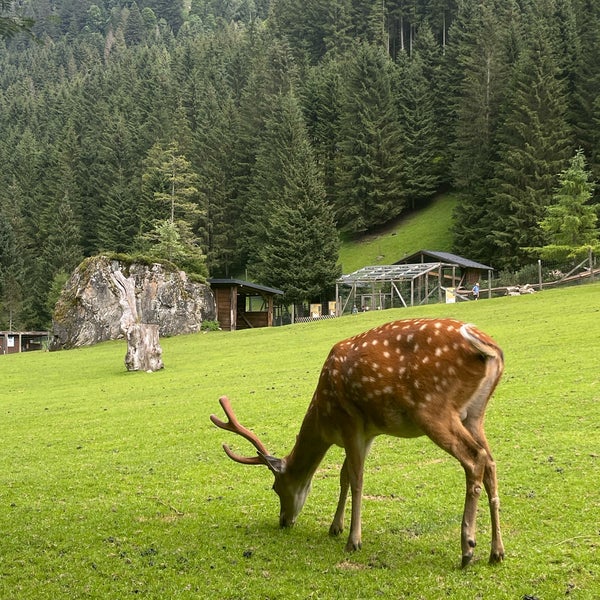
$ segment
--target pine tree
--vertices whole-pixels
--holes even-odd
[[[547,244],[542,250],[541,255],[546,258],[550,256],[555,259],[557,255],[572,255],[582,251],[586,252],[590,248],[598,245],[600,233],[596,226],[600,205],[589,203],[595,186],[590,181],[590,175],[583,152],[580,148],[572,159],[568,168],[561,172],[559,179],[559,185],[553,197],[554,203],[547,207],[545,217],[541,220],[540,225],[545,235]]]
[[[333,285],[340,272],[337,264],[339,243],[331,209],[326,204],[322,176],[315,161],[297,98],[291,92],[279,96],[267,122],[264,141],[259,150],[254,171],[250,219],[252,240],[248,270],[260,282],[282,289],[288,302],[299,302],[317,297]]]
[[[0,329],[18,329],[21,324],[23,279],[24,271],[23,257],[19,245],[19,233],[22,228],[18,204],[18,195],[14,187],[8,191],[12,198],[6,197],[0,200]]]
[[[392,91],[392,80],[395,74],[393,65],[382,48],[362,43],[353,48],[343,71],[344,79],[341,97],[342,102],[339,133],[339,150],[337,156],[337,191],[335,209],[338,225],[345,233],[354,234],[366,231],[387,222],[400,214],[406,205],[401,178],[401,165],[402,139],[395,101]]]
[[[574,87],[572,99],[573,109],[573,119],[577,136],[577,141],[589,158],[591,170],[595,179],[600,178],[600,96],[597,92],[600,88],[600,71],[597,67],[600,63],[600,4],[595,0],[581,0],[578,16],[578,30],[580,39],[581,57],[575,67]]]
[[[318,163],[322,166],[327,203],[333,206],[336,194],[336,159],[339,149],[339,129],[341,113],[341,101],[340,97],[342,78],[340,61],[336,59],[334,55],[330,56],[318,66],[311,68],[307,73],[303,88],[303,106],[309,135]]]
[[[404,156],[402,170],[403,192],[411,208],[414,209],[432,197],[439,187],[441,180],[440,164],[442,160],[440,149],[442,144],[435,112],[435,89],[429,69],[419,49],[419,45],[415,44],[413,55],[409,58],[405,53],[400,56],[398,62],[400,69],[396,94],[398,99],[400,124],[403,142]],[[424,39],[423,44],[430,47],[433,43],[431,31],[425,24],[420,30],[417,40]]]
[[[491,191],[493,202],[491,209],[493,220],[490,238],[492,248],[490,258],[495,260],[495,265],[514,270],[528,261],[524,247],[542,246],[543,236],[539,223],[552,199],[557,174],[565,167],[568,159],[571,132],[566,119],[567,111],[566,89],[557,63],[555,42],[557,37],[552,29],[553,0],[541,0],[531,15],[528,45],[515,67],[514,81],[509,98],[504,122],[498,137],[500,149]]]
[[[144,39],[145,29],[143,18],[137,2],[134,1],[130,6],[124,30],[124,38],[128,46],[138,44]]]
[[[206,200],[200,189],[199,179],[185,155],[181,153],[177,142],[171,142],[166,148],[157,143],[149,152],[145,170],[142,176],[143,192],[146,199],[145,205],[146,213],[142,218],[142,233],[139,237],[139,243],[149,251],[156,250],[162,258],[167,248],[167,258],[186,268],[193,269],[196,273],[205,274],[204,254],[200,251],[207,244],[206,221]],[[183,246],[185,253],[180,251]]]
[[[519,42],[519,15],[512,1],[495,0],[487,3],[471,3],[467,1],[461,3],[458,17],[452,29],[454,44],[453,49],[459,69],[459,84],[456,91],[454,113],[456,119],[453,146],[454,158],[452,166],[453,183],[460,193],[460,200],[455,212],[454,227],[454,245],[457,252],[490,263],[495,257],[495,250],[489,239],[489,231],[495,227],[491,216],[489,182],[492,177],[497,149],[496,135],[501,122],[500,110],[508,92],[510,70]]]

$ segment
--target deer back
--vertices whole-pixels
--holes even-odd
[[[493,339],[473,326],[451,319],[418,319],[391,322],[337,343],[332,349],[324,364],[309,412],[319,421],[322,432],[332,443],[343,445],[342,432],[349,427],[364,430],[369,437],[382,433],[404,437],[422,435],[426,421],[445,417],[480,418],[503,370],[502,352]]]

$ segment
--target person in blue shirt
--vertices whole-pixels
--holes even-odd
[[[479,298],[480,287],[479,286],[479,282],[476,282],[474,286],[473,287],[472,291],[474,299],[474,300],[478,300]]]

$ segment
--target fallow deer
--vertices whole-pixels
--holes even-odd
[[[345,506],[350,487],[352,500],[351,522],[346,551],[361,549],[361,506],[364,462],[372,442],[377,435],[384,434],[400,437],[416,437],[424,434],[459,461],[466,473],[466,494],[461,531],[462,565],[466,566],[472,560],[475,541],[477,503],[484,484],[488,498],[491,517],[491,563],[502,562],[504,555],[499,519],[499,501],[495,466],[483,428],[484,415],[487,404],[502,374],[504,365],[502,350],[490,337],[472,325],[449,319],[413,319],[388,323],[335,344],[324,363],[317,386],[291,453],[283,458],[276,458],[270,454],[256,435],[238,422],[226,396],[220,397],[220,403],[228,418],[226,423],[211,414],[211,421],[219,427],[237,434],[251,442],[257,450],[257,456],[246,457],[236,454],[224,443],[224,450],[231,459],[242,464],[264,464],[275,475],[274,490],[280,498],[280,527],[292,526],[305,503],[314,473],[329,448],[335,444],[345,449],[345,458],[340,475],[340,496],[329,534],[338,535],[343,531]]]

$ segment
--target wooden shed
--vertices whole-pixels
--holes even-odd
[[[445,286],[457,288],[468,288],[478,281],[487,280],[491,286],[492,275],[494,270],[493,267],[447,252],[443,252],[426,250],[422,250],[413,254],[406,256],[393,264],[438,263],[442,263],[456,267],[459,273],[451,277],[455,281],[444,281]]]
[[[49,332],[45,331],[28,331],[22,332],[4,331],[0,331],[0,355],[17,353],[38,350],[42,350],[46,345],[49,339]]]
[[[237,279],[209,279],[208,281],[214,293],[216,307],[217,319],[222,329],[232,331],[242,329],[273,326],[275,306],[275,298],[283,295],[283,291]]]

